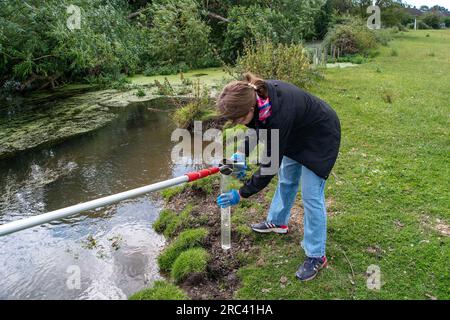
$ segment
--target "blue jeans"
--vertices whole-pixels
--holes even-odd
[[[327,219],[324,194],[325,180],[304,166],[294,160],[284,156],[279,170],[278,185],[269,210],[267,221],[279,225],[288,225],[291,209],[294,203],[299,187],[301,180],[301,189],[304,212],[304,216],[303,220],[304,226],[304,238],[301,244],[307,257],[321,257],[325,255],[325,251],[327,231]]]

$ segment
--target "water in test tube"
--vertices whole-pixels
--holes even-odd
[[[231,206],[225,208],[221,208],[221,243],[222,249],[227,250],[231,248],[231,217],[230,219],[231,211]],[[221,189],[221,193],[230,192],[230,182],[231,176],[221,174],[221,181],[220,185]]]

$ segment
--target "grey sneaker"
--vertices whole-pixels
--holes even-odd
[[[315,258],[307,257],[302,265],[301,265],[296,273],[297,278],[302,281],[306,281],[314,279],[322,268],[324,268],[327,264],[327,260],[326,256],[324,256],[320,258]]]
[[[253,231],[261,233],[267,233],[272,232],[282,234],[288,233],[289,229],[288,226],[284,225],[276,225],[272,223],[266,222],[262,222],[257,224],[252,224],[251,227]]]

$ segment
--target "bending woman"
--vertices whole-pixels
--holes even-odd
[[[273,143],[278,143],[279,159],[278,184],[266,220],[251,226],[255,232],[264,233],[272,232],[279,233],[287,233],[291,209],[294,203],[300,184],[304,211],[304,235],[301,245],[306,255],[305,261],[299,266],[296,276],[303,281],[313,279],[327,263],[326,252],[327,220],[324,190],[326,181],[337,159],[340,142],[340,124],[337,114],[327,103],[292,84],[277,80],[263,80],[247,72],[244,81],[233,81],[224,88],[217,101],[217,107],[221,115],[236,124],[242,124],[257,131],[261,129],[279,129],[279,141],[267,141],[266,148]],[[219,195],[217,202],[222,207],[238,204],[241,198],[247,198],[265,188],[275,174],[264,174],[264,166],[268,167],[271,164],[263,164],[240,189]],[[241,161],[248,157],[249,151],[248,143],[244,154],[234,154],[233,159]],[[269,140],[271,135],[269,132],[267,136]]]

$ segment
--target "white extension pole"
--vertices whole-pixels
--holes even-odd
[[[148,193],[156,191],[183,183],[188,182],[190,178],[186,175],[184,175],[179,177],[164,181],[145,186],[108,196],[72,206],[31,217],[11,222],[0,226],[0,236],[6,235],[21,230],[64,218],[85,211],[97,208]]]

